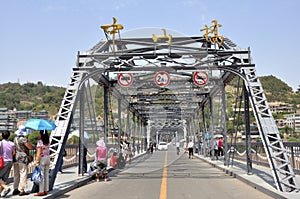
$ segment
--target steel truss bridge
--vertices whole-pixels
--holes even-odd
[[[249,48],[241,48],[228,38],[223,38],[222,43],[209,40],[205,37],[172,36],[171,41],[169,37],[164,36],[154,38],[155,33],[147,31],[148,36],[127,37],[119,34],[119,38],[108,38],[102,40],[86,52],[78,52],[77,60],[64,96],[56,121],[57,128],[51,132],[51,164],[50,189],[53,188],[58,168],[58,162],[62,157],[63,150],[71,130],[75,128],[80,130],[81,153],[83,149],[82,144],[85,140],[83,132],[87,130],[88,124],[96,134],[108,142],[108,137],[113,129],[117,131],[119,143],[123,131],[127,132],[135,145],[137,140],[146,148],[150,141],[165,134],[174,133],[177,139],[181,138],[185,139],[202,137],[205,131],[223,133],[225,143],[227,142],[226,121],[226,99],[225,86],[237,76],[243,80],[245,97],[244,103],[245,113],[246,133],[249,139],[250,131],[249,108],[251,104],[258,128],[278,190],[285,192],[299,191],[299,188],[295,181],[295,175],[288,158],[261,84],[258,78]],[[96,110],[95,89],[101,87],[104,100],[100,102],[104,112],[102,126],[98,124]],[[251,173],[251,161],[250,154],[248,154],[248,168]],[[226,153],[225,158],[225,164],[228,164],[229,158]],[[117,107],[117,111],[113,112],[113,107]],[[116,113],[118,118],[113,118]]]

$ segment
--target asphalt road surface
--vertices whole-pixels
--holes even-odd
[[[106,199],[175,199],[203,198],[214,199],[218,198],[227,199],[241,199],[246,198],[265,199],[272,198],[263,193],[232,177],[204,162],[196,158],[190,160],[187,154],[182,152],[177,156],[174,146],[169,145],[169,151],[158,151],[147,155],[134,161],[123,169],[114,173],[111,177],[111,181],[105,182],[98,182],[92,181],[86,185],[71,191],[57,198],[86,199],[97,199],[101,198]]]

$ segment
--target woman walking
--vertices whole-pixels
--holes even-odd
[[[10,137],[10,132],[6,130],[2,132],[2,137],[3,139],[0,146],[0,156],[1,154],[4,160],[4,168],[0,169],[0,194],[3,190],[3,194],[2,196],[4,197],[12,190],[5,184],[7,184],[7,180],[9,176],[11,168],[13,164],[13,156],[15,153],[15,144],[7,139]]]
[[[49,136],[47,131],[45,130],[41,130],[38,137],[37,149],[36,166],[36,167],[40,166],[41,170],[41,172],[43,175],[44,179],[39,184],[39,192],[33,195],[36,196],[44,196],[48,194],[49,186],[49,176],[50,156],[50,149],[49,151],[50,145]]]

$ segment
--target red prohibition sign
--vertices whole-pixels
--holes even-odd
[[[193,75],[193,80],[196,85],[201,86],[205,86],[207,83],[209,78],[207,72],[203,71],[198,71],[200,72],[195,72]]]
[[[120,73],[118,76],[118,84],[122,86],[126,87],[131,85],[133,81],[133,75],[130,73]]]
[[[168,85],[170,81],[170,77],[168,73],[164,71],[159,71],[161,72],[157,72],[155,75],[155,79],[154,77],[155,83],[156,85],[160,87],[163,87]]]

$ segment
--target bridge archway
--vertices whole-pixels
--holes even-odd
[[[107,34],[107,40],[102,40],[88,51],[83,53],[78,53],[77,64],[73,69],[70,83],[66,91],[56,122],[58,128],[51,133],[51,144],[60,143],[58,148],[51,147],[53,158],[51,169],[51,182],[53,187],[57,170],[56,162],[62,157],[62,149],[67,140],[68,135],[75,121],[75,115],[79,112],[79,120],[75,126],[82,132],[81,141],[85,142],[83,134],[87,123],[85,119],[87,114],[90,119],[93,132],[104,137],[107,144],[110,133],[117,135],[118,143],[120,143],[121,137],[127,135],[126,139],[132,139],[133,145],[138,144],[145,149],[151,139],[158,132],[179,132],[185,135],[184,140],[188,137],[199,139],[208,131],[213,134],[217,128],[222,129],[226,144],[226,119],[225,86],[238,74],[245,82],[245,91],[249,94],[261,137],[268,155],[270,165],[274,172],[274,179],[280,191],[290,191],[298,189],[293,178],[294,174],[283,146],[275,123],[271,113],[261,85],[256,73],[255,66],[252,62],[250,48],[240,48],[228,38],[201,36],[197,37],[173,36],[165,28],[152,33],[147,30],[150,37],[122,37],[116,38],[114,34],[110,39]],[[102,88],[103,100],[103,124],[99,126],[96,120],[97,116],[94,97],[96,91],[92,92],[96,84]],[[220,116],[217,121],[213,119],[214,105],[220,105]],[[207,105],[209,110],[206,116],[204,110]],[[103,130],[100,134],[97,132],[102,126]],[[218,103],[213,99],[219,98]]]

